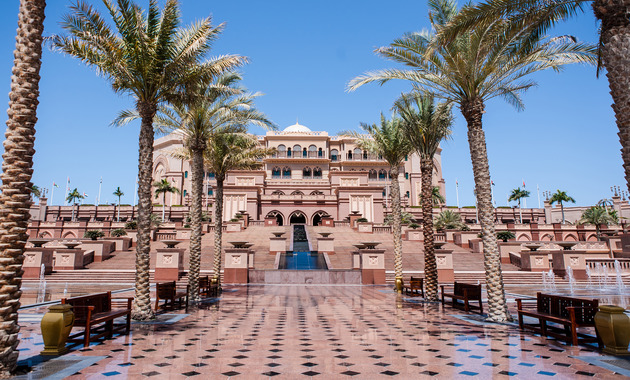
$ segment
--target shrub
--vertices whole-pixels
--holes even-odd
[[[419,225],[415,223],[411,223],[409,226],[409,228],[414,229],[414,230],[418,228],[419,226]]]
[[[118,237],[127,235],[127,233],[124,229],[120,228],[119,229],[115,229],[111,231],[111,236],[114,237]]]
[[[126,222],[124,228],[127,229],[132,230],[136,230],[137,228],[137,221],[133,220]]]
[[[368,222],[368,220],[369,219],[365,218],[361,217],[363,218],[359,218],[355,221],[358,223]]]
[[[507,242],[510,238],[511,239],[515,238],[515,234],[509,231],[500,231],[496,233],[497,239],[499,239],[503,241],[503,242]]]
[[[229,222],[239,222],[239,219],[235,218],[233,218],[229,220],[231,221]]]
[[[104,237],[105,235],[103,231],[101,230],[87,230],[84,234],[84,238],[89,238],[92,240],[96,240],[100,237]]]

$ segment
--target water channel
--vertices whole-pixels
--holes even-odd
[[[324,257],[316,251],[311,251],[309,245],[308,238],[304,225],[293,225],[293,251],[288,251],[281,256],[279,264],[279,269],[304,270],[328,270]]]

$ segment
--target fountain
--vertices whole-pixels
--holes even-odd
[[[42,264],[41,267],[39,279],[39,285],[37,295],[37,303],[41,303],[45,301],[46,286],[45,273],[45,264]]]
[[[616,275],[616,288],[619,293],[623,292],[625,288],[625,284],[624,284],[621,272],[621,266],[618,260],[614,260],[614,264]]]
[[[587,265],[586,268],[586,273],[588,280],[588,289],[592,289],[592,275],[591,271],[590,266]]]
[[[576,286],[576,281],[574,277],[572,268],[569,266],[567,266],[566,272],[569,280],[570,292],[572,294],[574,294],[575,284]]]
[[[550,289],[553,291],[555,291],[557,290],[555,280],[555,274],[551,268],[547,274],[547,277]]]

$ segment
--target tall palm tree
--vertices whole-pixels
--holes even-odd
[[[452,107],[445,103],[435,104],[433,95],[413,95],[413,97],[405,96],[395,104],[395,108],[403,120],[403,127],[415,150],[420,156],[423,227],[423,236],[426,291],[426,299],[432,301],[438,301],[438,277],[434,246],[433,206],[435,200],[435,188],[440,197],[439,188],[432,185],[434,165],[434,157],[439,148],[441,141],[449,138],[452,132],[451,127],[453,122]]]
[[[171,184],[165,177],[164,179],[154,182],[153,185],[156,188],[154,192],[156,200],[161,194],[163,199],[162,202],[162,223],[165,219],[165,213],[166,193],[180,193],[179,189]]]
[[[77,201],[84,199],[85,197],[83,194],[79,193],[77,188],[76,188],[69,193],[68,194],[66,198],[66,201],[73,204],[71,221],[72,220],[73,222],[75,219],[75,210],[77,203]]]
[[[630,191],[630,122],[630,105],[627,100],[630,83],[630,20],[628,13],[630,6],[630,0],[526,0],[490,0],[466,9],[453,20],[453,24],[442,33],[446,43],[459,33],[490,22],[498,18],[507,18],[514,28],[531,28],[537,35],[542,35],[551,27],[584,11],[584,5],[590,2],[595,16],[600,22],[599,33],[599,48],[598,73],[602,65],[605,69],[613,102],[613,107],[619,132],[623,165],[628,188]]]
[[[408,80],[418,91],[430,90],[435,92],[435,96],[456,103],[459,107],[467,123],[469,144],[483,241],[489,311],[489,320],[501,322],[509,319],[503,284],[500,259],[494,227],[494,209],[492,203],[490,173],[482,120],[486,102],[495,97],[502,97],[519,109],[523,108],[520,94],[536,84],[531,80],[524,80],[529,74],[550,68],[558,71],[563,65],[576,62],[596,63],[596,48],[567,39],[549,39],[512,28],[505,20],[497,19],[492,23],[459,35],[450,43],[443,43],[429,31],[406,34],[388,46],[376,49],[376,53],[386,58],[406,65],[409,69],[392,69],[370,72],[349,82],[348,90],[354,90],[367,83],[378,82],[382,84],[394,79]],[[431,26],[438,34],[457,13],[457,4],[452,0],[429,0]],[[520,49],[523,44],[528,44],[529,49]]]
[[[561,191],[558,189],[551,197],[548,202],[551,204],[558,202],[559,203],[561,207],[562,217],[562,222],[564,225],[565,221],[565,215],[563,206],[563,202],[568,202],[575,203],[575,199],[568,195],[565,191]]]
[[[260,94],[245,93],[245,89],[237,86],[242,77],[235,72],[229,72],[216,78],[212,85],[200,89],[201,93],[198,100],[191,102],[161,109],[161,114],[156,122],[167,131],[177,129],[183,133],[184,137],[185,158],[190,159],[192,171],[191,211],[190,264],[188,280],[190,286],[191,302],[199,302],[199,276],[201,263],[202,213],[202,201],[204,168],[203,157],[208,148],[208,141],[216,130],[221,129],[239,128],[243,125],[252,124],[268,129],[276,126],[262,113],[253,108],[253,102]]]
[[[597,239],[600,240],[600,226],[603,224],[618,224],[618,217],[607,210],[603,207],[599,206],[594,206],[584,211],[578,223],[581,224],[592,224],[595,226],[596,230]]]
[[[508,201],[516,201],[518,202],[519,214],[520,223],[522,223],[523,222],[521,205],[521,200],[522,198],[526,198],[530,196],[530,192],[526,190],[519,187],[517,188],[512,190],[508,198]]]
[[[382,113],[381,118],[380,125],[361,123],[361,127],[367,134],[360,134],[354,131],[340,132],[341,135],[347,135],[357,139],[356,143],[359,148],[372,152],[381,156],[390,165],[391,181],[392,223],[394,246],[395,276],[395,290],[401,294],[404,286],[402,276],[402,244],[401,221],[401,204],[399,179],[400,167],[403,163],[406,156],[410,154],[414,148],[406,135],[403,126],[403,122],[400,118],[394,117],[388,121]]]
[[[224,182],[229,171],[255,169],[261,167],[261,159],[271,154],[276,150],[259,147],[257,139],[246,133],[246,128],[242,127],[238,131],[233,128],[222,128],[218,130],[210,137],[204,157],[204,163],[206,168],[215,174],[216,185],[214,218],[215,222],[214,256],[213,263],[213,282],[220,286],[220,279],[222,248],[223,196]]]
[[[119,188],[121,187],[117,187],[115,191],[113,193],[114,196],[118,197],[118,201],[117,218],[118,223],[120,220],[120,211],[121,201],[121,197],[124,196],[124,192]]]
[[[7,126],[5,134],[4,149],[1,179],[2,183],[0,198],[0,269],[2,273],[2,296],[0,300],[0,320],[2,324],[3,337],[0,341],[0,378],[9,378],[17,366],[19,340],[18,311],[20,306],[22,266],[24,249],[28,237],[26,233],[30,216],[32,182],[31,184],[37,114],[42,47],[43,22],[45,17],[45,0],[26,1],[22,0],[20,4],[10,92]]]
[[[224,25],[213,26],[210,18],[205,18],[186,28],[181,27],[179,7],[177,0],[167,0],[161,12],[157,0],[150,0],[147,12],[129,0],[103,1],[113,23],[113,29],[93,7],[81,1],[70,7],[73,12],[63,17],[62,26],[71,36],[52,36],[53,44],[61,51],[79,59],[109,81],[115,92],[134,96],[136,109],[141,118],[139,141],[138,190],[138,228],[136,258],[136,284],[132,315],[135,320],[153,319],[155,315],[151,307],[149,273],[151,190],[154,134],[153,123],[159,103],[184,101],[194,95],[188,90],[209,82],[212,77],[245,61],[244,57],[228,55],[201,62]]]
[[[36,185],[32,185],[31,190],[32,196],[39,199],[41,196],[41,191],[40,187]]]

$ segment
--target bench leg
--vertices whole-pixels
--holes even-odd
[[[464,301],[465,311],[468,312],[469,312],[469,303],[468,298],[465,298]]]
[[[547,335],[547,329],[546,320],[542,319],[539,319],[539,321],[541,328],[541,335],[546,337]]]
[[[578,337],[576,327],[574,324],[571,324],[570,328],[571,332],[571,337],[572,345],[577,346],[578,344]]]
[[[89,319],[86,323],[84,334],[84,348],[89,347],[90,342],[91,328],[91,324]]]
[[[107,333],[106,336],[109,339],[111,339],[113,335],[113,333],[114,321],[112,320],[105,322],[105,328]]]
[[[518,313],[518,319],[519,327],[522,331],[523,329],[523,315],[520,313]]]

